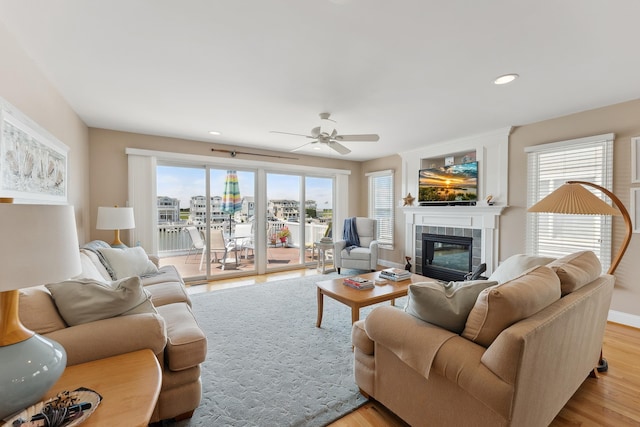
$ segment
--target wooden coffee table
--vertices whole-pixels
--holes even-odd
[[[323,314],[323,309],[324,295],[351,307],[352,313],[352,323],[359,321],[359,316],[360,308],[382,302],[389,301],[394,304],[396,298],[407,296],[409,284],[413,283],[434,280],[417,274],[412,274],[411,278],[403,281],[395,282],[388,279],[385,284],[380,285],[376,285],[371,289],[362,290],[354,289],[342,283],[347,276],[331,280],[321,281],[317,283],[317,299],[318,309],[316,326],[320,328]],[[379,272],[374,272],[357,275],[361,277],[373,280],[379,278]]]
[[[157,359],[151,350],[147,349],[67,367],[58,381],[47,393],[42,400],[56,396],[58,392],[66,390],[72,391],[80,387],[88,388],[100,394],[103,398],[96,410],[82,423],[82,427],[97,426],[147,426],[154,410],[160,391],[162,375]]]

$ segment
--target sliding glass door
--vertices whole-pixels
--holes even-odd
[[[161,265],[174,265],[186,280],[208,280],[245,274],[261,274],[265,272],[314,265],[317,259],[313,244],[325,235],[330,236],[333,212],[334,178],[311,176],[300,174],[224,168],[210,165],[190,165],[165,163],[156,167],[157,215],[156,224]],[[257,176],[264,178],[258,186]],[[256,188],[265,194],[258,196]]]
[[[303,238],[300,225],[304,213],[301,209],[301,177],[297,175],[267,173],[266,197],[267,205],[267,270],[286,266],[301,265],[301,243]]]
[[[255,211],[255,172],[230,169],[209,168],[210,197],[210,214],[209,235],[211,257],[210,268],[208,274],[211,277],[223,272],[255,272],[256,268],[255,259],[255,233],[257,229]]]
[[[185,280],[209,279],[221,275],[232,275],[234,271],[254,272],[256,268],[254,261],[254,231],[255,227],[254,200],[255,172],[251,171],[242,171],[212,168],[208,166],[186,166],[158,165],[157,170],[157,225],[160,260],[162,265],[170,264],[175,265]]]
[[[332,222],[333,186],[334,178],[320,177],[313,177],[295,174],[267,173],[267,214],[268,220],[267,241],[267,271],[288,266],[315,263],[317,255],[314,250],[314,243],[327,234]]]

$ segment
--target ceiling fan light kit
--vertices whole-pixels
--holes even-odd
[[[313,147],[314,144],[323,144],[342,155],[350,154],[351,150],[338,142],[377,142],[380,137],[376,134],[366,134],[344,135],[340,135],[330,122],[337,123],[330,117],[330,113],[325,112],[319,114],[321,121],[321,126],[312,128],[309,135],[299,134],[277,131],[271,131],[271,133],[276,133],[303,137],[314,140],[290,151],[294,152],[300,150],[308,146],[312,146],[312,148],[318,148],[318,146]]]

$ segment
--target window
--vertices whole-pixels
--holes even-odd
[[[369,217],[377,220],[377,239],[380,247],[391,249],[393,248],[393,241],[394,235],[393,231],[394,225],[394,194],[393,196],[394,178],[393,171],[387,170],[367,174],[369,182]]]
[[[526,150],[528,154],[528,206],[532,206],[568,180],[578,180],[591,182],[610,190],[612,185],[613,134],[596,136],[529,147]],[[555,257],[560,257],[579,250],[592,250],[599,258],[605,271],[611,262],[611,246],[612,220],[610,216],[553,214],[547,213],[529,213],[527,220],[527,253]],[[590,187],[585,187],[604,200],[606,195]]]

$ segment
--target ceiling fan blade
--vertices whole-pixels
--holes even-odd
[[[310,145],[317,143],[317,141],[311,141],[313,142],[309,142],[291,150],[289,151],[291,152],[295,152],[300,150]]]
[[[334,141],[330,141],[326,144],[334,150],[343,155],[349,154],[351,151],[346,147]]]
[[[307,138],[315,138],[312,136],[301,134],[285,132],[277,131],[269,131],[270,133],[274,133],[290,135],[299,136]]]
[[[375,142],[379,140],[379,136],[376,134],[360,134],[358,135],[336,135],[333,139],[340,141],[348,141]]]

